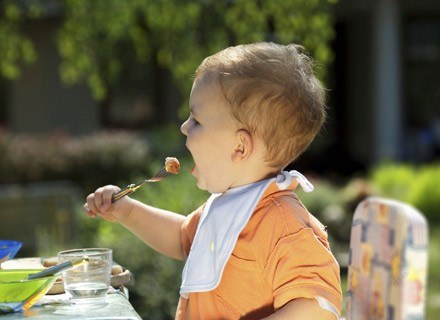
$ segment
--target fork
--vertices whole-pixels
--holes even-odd
[[[146,183],[151,182],[158,182],[162,180],[170,174],[171,172],[167,171],[166,165],[165,165],[152,177],[148,179],[146,179],[136,184],[131,184],[126,187],[118,192],[112,195],[112,201],[113,203],[117,201],[125,196],[130,194],[134,192],[140,188],[140,187]]]

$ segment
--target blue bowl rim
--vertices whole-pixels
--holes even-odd
[[[21,247],[23,243],[21,241],[15,240],[0,239],[0,251],[1,250],[7,249],[15,247]],[[5,248],[1,248],[3,246],[8,246]]]

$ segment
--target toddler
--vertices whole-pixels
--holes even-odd
[[[176,319],[338,319],[342,298],[340,285],[339,266],[331,252],[324,226],[307,211],[294,192],[299,183],[307,192],[314,188],[298,171],[287,172],[282,170],[297,158],[311,143],[325,119],[324,88],[312,71],[312,60],[304,54],[301,46],[269,43],[256,43],[227,48],[205,59],[197,69],[190,97],[189,117],[180,128],[186,139],[186,145],[192,156],[195,165],[191,171],[199,188],[209,191],[211,195],[205,204],[187,216],[152,207],[128,197],[112,203],[110,197],[120,189],[115,186],[101,187],[88,196],[84,209],[86,214],[121,223],[154,249],[167,256],[185,261]]]

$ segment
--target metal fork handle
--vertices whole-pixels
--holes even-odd
[[[156,182],[160,181],[168,175],[170,173],[166,170],[166,166],[163,166],[160,171],[154,176],[149,179],[143,180],[142,182],[135,184],[131,184],[126,187],[118,192],[112,195],[112,203],[116,202],[117,201],[123,197],[130,194],[134,192],[147,182]]]
[[[119,200],[125,196],[130,194],[134,192],[143,185],[146,181],[144,181],[138,184],[131,184],[126,187],[118,192],[112,195],[112,201],[113,203]]]

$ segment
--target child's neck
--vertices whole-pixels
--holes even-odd
[[[257,164],[247,163],[246,165],[238,169],[236,174],[236,178],[232,184],[231,184],[230,188],[238,187],[246,185],[260,181],[266,179],[274,177],[279,173],[279,170],[275,169],[264,164],[258,163]]]

